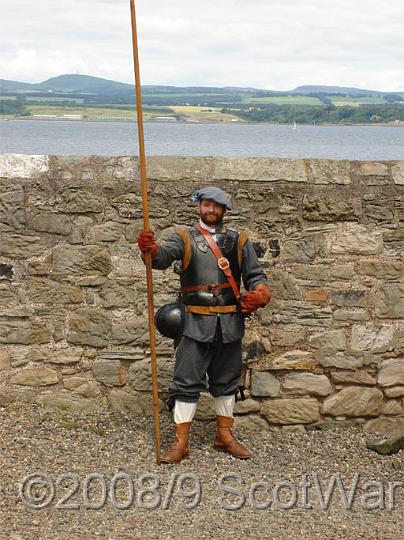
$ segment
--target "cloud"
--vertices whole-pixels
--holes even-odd
[[[337,2],[328,0],[283,0],[279,2],[263,0],[170,0],[136,0],[142,80],[146,84],[250,86],[283,90],[306,84],[327,84],[353,86],[391,91],[404,90],[404,9],[401,0],[387,0],[383,5],[377,0],[341,0]],[[129,82],[133,82],[133,64],[131,46],[129,0],[71,0],[67,3],[48,0],[10,2],[6,0],[0,0],[2,18],[0,36],[0,77],[31,82],[37,82],[58,74],[79,72]]]

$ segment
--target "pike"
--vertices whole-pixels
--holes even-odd
[[[145,151],[141,91],[138,44],[135,5],[135,0],[130,0],[131,21],[134,67],[136,94],[137,120],[138,130],[139,156],[140,179],[142,196],[144,230],[150,231],[148,203],[148,194]],[[151,254],[149,251],[145,256],[147,287],[149,330],[151,358],[151,371],[153,395],[153,407],[155,446],[157,464],[161,465],[160,448],[160,429],[158,399],[157,370],[154,316],[153,286],[152,275],[152,261]]]

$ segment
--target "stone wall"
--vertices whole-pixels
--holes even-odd
[[[271,303],[249,322],[244,347],[249,398],[236,404],[239,424],[269,429],[298,430],[328,422],[363,423],[369,429],[398,424],[403,418],[404,380],[404,162],[360,162],[317,160],[155,157],[148,160],[151,223],[159,238],[165,238],[177,224],[193,223],[197,212],[189,197],[199,186],[214,183],[233,195],[235,209],[229,216],[229,224],[248,230],[269,277],[273,295]],[[0,159],[0,405],[18,401],[35,402],[74,413],[109,407],[119,413],[142,414],[150,410],[149,348],[145,297],[145,272],[135,241],[143,223],[136,158],[28,156],[2,155]],[[165,396],[172,373],[174,351],[170,340],[158,339],[158,359],[161,399]],[[155,273],[155,308],[174,299],[179,278],[171,269]],[[209,395],[201,396],[197,418],[213,418]]]

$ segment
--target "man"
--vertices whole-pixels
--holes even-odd
[[[269,303],[270,295],[267,279],[246,232],[239,233],[223,225],[223,218],[227,210],[231,210],[231,204],[227,195],[219,188],[210,186],[196,192],[192,200],[199,203],[200,222],[191,227],[181,228],[163,243],[157,243],[152,231],[142,231],[137,240],[143,255],[150,250],[152,257],[152,268],[162,270],[167,268],[176,260],[181,261],[180,281],[182,297],[185,308],[183,332],[177,347],[173,381],[170,387],[168,406],[170,410],[174,409],[174,419],[176,426],[175,440],[171,448],[161,459],[166,463],[176,463],[189,456],[189,433],[200,392],[206,390],[206,374],[208,378],[208,388],[214,399],[217,427],[214,449],[230,453],[234,457],[245,459],[251,457],[251,452],[235,439],[231,430],[233,423],[233,411],[242,369],[241,342],[245,330],[244,316]],[[213,237],[221,253],[215,255],[210,243]],[[239,290],[241,279],[247,292],[240,296]],[[231,277],[226,276],[228,265],[231,271]]]

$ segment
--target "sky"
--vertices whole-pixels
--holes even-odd
[[[246,0],[136,0],[142,84],[189,86],[237,86],[279,90],[289,90],[305,84],[346,86],[385,91],[404,91],[404,4],[403,0]],[[0,78],[28,82],[40,82],[51,77],[67,73],[77,73],[133,83],[133,68],[129,0],[0,0]]]

